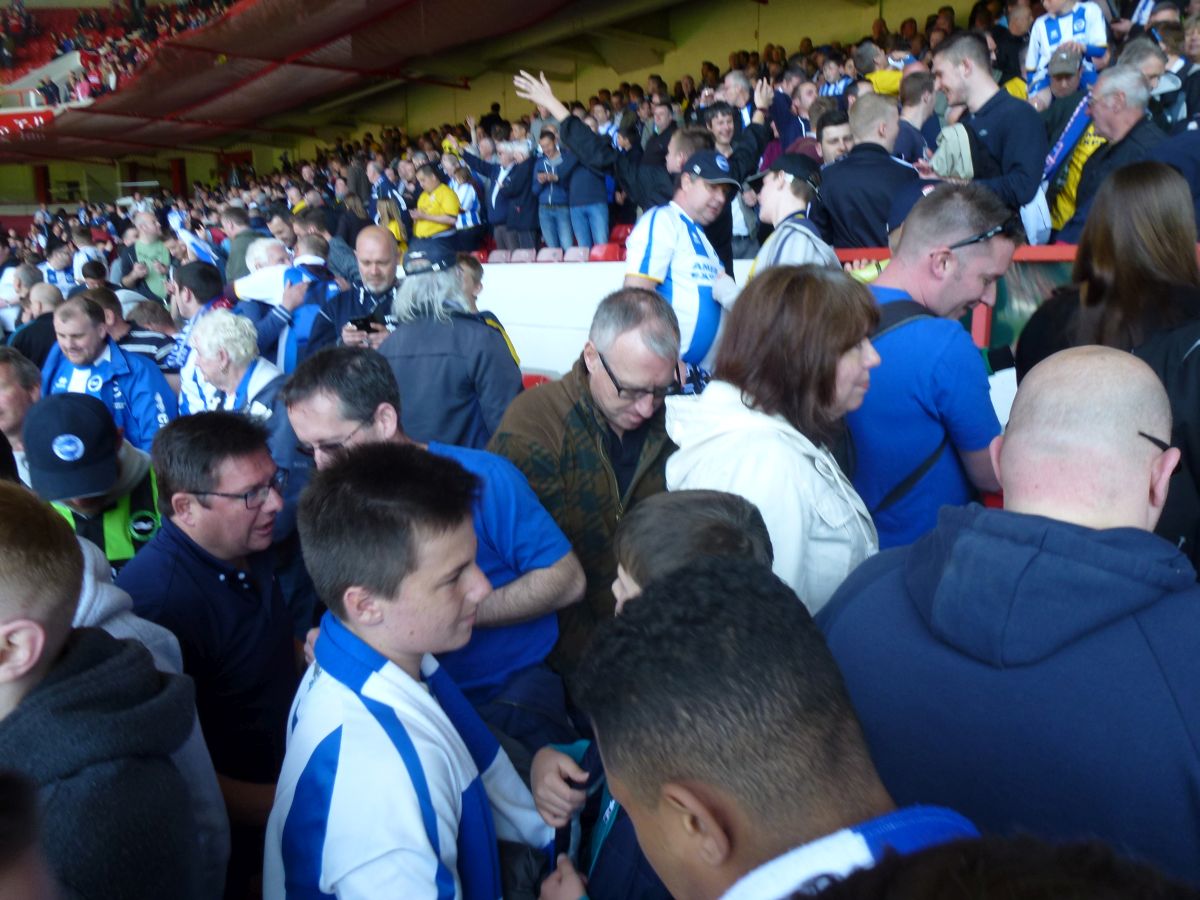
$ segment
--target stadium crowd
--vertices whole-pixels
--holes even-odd
[[[1197,897],[1200,886],[1199,680],[1200,404],[1196,3],[1134,2],[1110,16],[1089,0],[979,2],[962,29],[949,6],[892,34],[883,20],[855,47],[769,45],[668,85],[658,77],[566,102],[541,75],[514,75],[531,115],[510,123],[498,112],[412,137],[392,127],[224,184],[37,213],[29,232],[0,243],[0,321],[11,333],[0,362],[0,892],[21,897],[495,897],[775,900],[790,897]],[[529,388],[503,323],[479,306],[488,254],[603,246],[626,221],[624,273],[599,304],[571,371]],[[979,350],[960,319],[992,303],[1020,244],[1059,236],[1077,244],[1070,283],[1044,299],[1014,348]],[[1020,385],[1003,427],[990,395],[989,374],[1015,365]],[[886,263],[843,267],[835,250],[888,247]],[[732,259],[754,259],[739,284]]]

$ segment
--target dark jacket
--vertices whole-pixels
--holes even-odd
[[[991,156],[998,174],[981,178],[977,176],[975,182],[991,190],[1014,211],[1033,200],[1039,189],[1048,150],[1044,128],[1038,114],[1031,105],[1016,98],[1002,88],[975,113],[967,116],[962,120],[977,136],[981,145]]]
[[[75,630],[51,671],[0,724],[0,767],[26,774],[38,787],[42,821],[42,847],[65,898],[160,898],[189,896],[200,866],[189,789],[169,757],[188,739],[194,724],[194,694],[190,679],[157,671],[148,650],[133,641],[118,641],[96,628]]]
[[[823,168],[820,201],[814,204],[811,216],[813,222],[821,231],[826,241],[836,248],[887,247],[887,221],[893,198],[897,192],[921,179],[915,167],[896,159],[880,144],[856,144],[847,155]]]
[[[1075,214],[1059,233],[1057,238],[1060,242],[1077,243],[1093,201],[1101,185],[1108,176],[1121,167],[1145,160],[1153,150],[1166,140],[1166,135],[1156,126],[1148,120],[1140,120],[1122,140],[1105,144],[1096,150],[1084,165],[1077,190]]]
[[[560,123],[562,141],[579,159],[581,164],[599,172],[612,173],[635,205],[646,210],[669,203],[675,193],[675,179],[664,167],[645,164],[632,155],[619,152],[608,138],[593,133],[579,117],[570,116]],[[732,153],[729,160],[731,176],[741,182],[757,171],[758,162],[771,134],[763,125],[751,124],[735,137]],[[704,229],[726,272],[732,276],[732,214],[727,203],[720,216]]]
[[[47,312],[18,329],[9,338],[8,344],[34,363],[40,369],[44,364],[51,351],[56,345],[56,337],[53,312]]]
[[[340,293],[322,305],[322,309],[313,323],[304,355],[308,356],[325,347],[340,345],[342,329],[354,318],[371,318],[383,324],[390,315],[396,289],[396,284],[381,294],[372,294],[360,283],[351,283],[350,289]]]
[[[249,274],[249,270],[245,259],[247,251],[250,245],[263,236],[252,228],[247,228],[230,239],[230,247],[225,269],[225,276],[227,283]]]
[[[485,316],[454,310],[446,323],[428,316],[401,323],[379,349],[397,377],[402,399],[402,422],[405,433],[422,444],[431,441],[482,449],[497,429],[510,402],[522,391],[522,376],[502,331],[489,324]]]
[[[507,225],[510,203],[508,194],[504,192],[502,184],[500,191],[493,191],[495,181],[502,168],[497,164],[485,161],[464,150],[463,158],[467,165],[480,179],[481,187],[477,192],[481,200],[488,226]],[[506,180],[512,175],[511,170]]]
[[[1200,222],[1200,129],[1182,133],[1169,138],[1152,149],[1148,155],[1149,159],[1169,164],[1181,173],[1188,182],[1194,204],[1197,221]]]
[[[1073,284],[1056,291],[1037,308],[1021,332],[1015,355],[1016,376],[1019,383],[1031,368],[1054,353],[1090,342],[1085,336],[1079,334],[1081,304],[1079,288]],[[1167,298],[1163,304],[1163,315],[1147,304],[1142,316],[1127,332],[1125,346],[1135,348],[1166,333],[1190,320],[1200,319],[1200,289],[1181,285],[1156,285],[1151,288],[1160,297]],[[1173,482],[1172,493],[1177,489]]]
[[[1194,651],[1200,640],[1200,586],[1189,560],[1166,540],[1134,528],[1095,530],[1040,517],[972,506],[942,509],[936,529],[909,547],[882,552],[852,573],[817,619],[846,682],[883,782],[899,806],[915,802],[951,805],[986,832],[1027,832],[1056,841],[1096,836],[1122,853],[1148,861],[1172,876],[1200,884],[1200,754],[1200,656]]]
[[[514,166],[500,187],[499,194],[507,200],[508,210],[504,224],[509,228],[516,231],[536,231],[538,227],[538,202],[533,190],[534,184],[533,172],[537,159],[533,156]]]
[[[563,379],[526,391],[514,399],[487,449],[508,458],[524,473],[535,493],[570,541],[588,579],[585,599],[559,612],[560,640],[552,659],[565,675],[577,665],[592,631],[615,614],[615,602],[610,589],[617,570],[610,548],[619,518],[639,500],[665,490],[665,463],[676,446],[667,438],[662,409],[651,421],[636,471],[625,494],[619,497],[607,446],[609,428],[591,399],[586,368],[581,357]]]
[[[573,171],[578,165],[578,159],[568,151],[560,151],[557,164],[552,166],[546,156],[539,156],[535,158],[532,188],[539,205],[554,206],[571,206],[569,195],[570,184]],[[543,173],[553,174],[557,176],[557,181],[538,182],[536,175]]]
[[[608,200],[605,176],[582,164],[577,163],[571,170],[568,188],[568,200],[569,206],[576,207],[594,204],[607,204]]]
[[[1200,347],[1200,319],[1154,336],[1132,352],[1153,367],[1165,387],[1170,400],[1173,418],[1171,445],[1180,448],[1182,455],[1180,471],[1172,478],[1165,506],[1155,532],[1177,546],[1192,559],[1194,565],[1200,563]]]

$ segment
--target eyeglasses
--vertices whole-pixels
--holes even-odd
[[[1166,441],[1144,432],[1138,430],[1137,434],[1153,444],[1160,451],[1165,452],[1170,449],[1170,444]],[[1182,466],[1182,457],[1177,463],[1171,474],[1173,476],[1181,470]]]
[[[328,456],[333,456],[344,452],[351,441],[362,429],[373,422],[373,417],[363,421],[344,438],[339,441],[324,442],[313,445],[302,443],[297,444],[296,451],[302,455],[311,459],[319,453]]]
[[[647,396],[653,397],[656,401],[661,400],[668,396],[675,396],[681,394],[683,389],[678,379],[678,372],[676,371],[674,382],[669,386],[650,388],[634,388],[623,386],[616,377],[603,355],[597,351],[598,356],[604,369],[621,399],[637,401]]]
[[[216,496],[231,499],[241,499],[249,510],[258,509],[264,505],[271,490],[281,494],[286,486],[288,479],[288,473],[286,469],[277,468],[268,483],[251,489],[243,493],[231,493],[212,491],[190,491],[197,496]]]
[[[1003,222],[973,236],[949,245],[947,249],[952,251],[988,241],[999,235],[1011,236],[1015,234],[1016,226],[1019,221],[1019,217],[1011,216]]]

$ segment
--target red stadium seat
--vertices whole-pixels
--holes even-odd
[[[536,261],[540,263],[551,262],[561,262],[564,258],[564,252],[562,248],[545,247],[537,252]]]
[[[497,249],[491,251],[488,257],[488,262],[494,264],[510,262],[510,252],[506,250]]]
[[[522,374],[523,385],[525,389],[529,389],[541,384],[551,381],[551,379],[545,374],[531,372]]]
[[[531,249],[516,249],[511,252],[509,262],[514,263],[532,263],[536,261],[537,254],[535,250]]]
[[[575,246],[566,249],[562,261],[570,263],[587,262],[589,258],[589,248]]]
[[[486,250],[472,250],[471,253],[480,263],[487,263],[489,254]]]
[[[629,235],[633,229],[633,226],[628,224],[618,224],[613,227],[610,233],[610,242],[616,243],[624,246],[627,240]]]
[[[625,259],[625,253],[623,247],[615,243],[607,243],[591,247],[589,260],[594,261],[620,261]]]

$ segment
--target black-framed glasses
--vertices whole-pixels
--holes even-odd
[[[1015,235],[1020,221],[1019,217],[1014,215],[1002,222],[982,232],[949,245],[947,249],[952,251],[988,241],[1002,234],[1010,237]]]
[[[297,444],[296,451],[302,455],[311,459],[319,453],[328,456],[339,454],[345,451],[347,446],[362,429],[373,422],[373,418],[362,421],[344,438],[338,441],[323,442],[313,445],[302,443]]]
[[[1171,448],[1169,443],[1157,437],[1139,430],[1137,434],[1148,441],[1161,451],[1165,452]],[[1172,477],[1182,469],[1182,457],[1172,471]]]
[[[197,496],[216,496],[231,499],[241,499],[244,503],[246,508],[252,510],[262,507],[265,503],[272,489],[281,494],[286,486],[288,478],[288,471],[278,467],[267,484],[252,488],[244,493],[232,493],[212,491],[190,491]]]
[[[676,370],[675,379],[671,385],[652,388],[633,388],[622,385],[615,375],[602,353],[596,352],[604,369],[621,399],[636,401],[648,396],[652,397],[656,400],[661,400],[669,396],[675,396],[680,394],[684,391],[678,377],[678,370]]]

